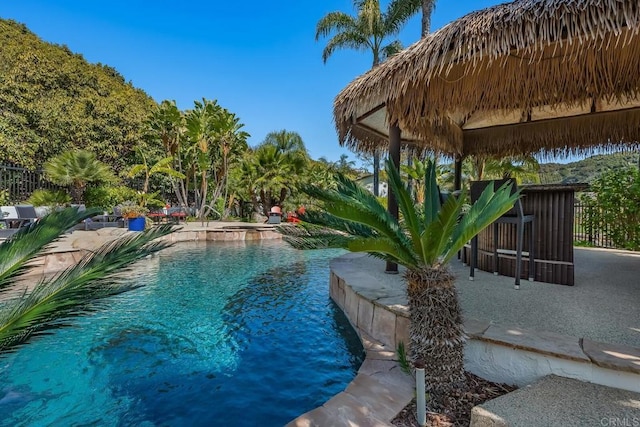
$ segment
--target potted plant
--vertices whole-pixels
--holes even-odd
[[[137,203],[131,201],[127,201],[119,205],[120,213],[122,217],[128,220],[128,227],[129,231],[143,231],[145,227],[146,223],[145,215],[148,213],[148,209],[146,207],[138,205]]]

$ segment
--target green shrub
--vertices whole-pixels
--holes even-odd
[[[9,191],[5,189],[1,189],[3,190],[0,190],[0,205],[2,205],[3,206],[8,204],[9,196]]]
[[[110,210],[115,206],[120,204],[128,200],[136,200],[139,194],[133,189],[123,186],[114,187],[108,186],[99,186],[97,187],[92,187],[87,189],[84,196],[87,207],[99,207],[106,210]]]
[[[606,172],[594,181],[591,187],[593,194],[593,222],[585,225],[593,228],[609,237],[616,247],[632,250],[640,250],[640,172],[635,168],[630,167]]]
[[[71,198],[70,194],[63,190],[51,190],[42,189],[38,190],[35,190],[26,202],[34,206],[49,206],[53,207],[58,206],[65,206],[71,202]]]

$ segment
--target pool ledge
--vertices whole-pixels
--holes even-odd
[[[368,299],[357,293],[340,275],[340,267],[349,267],[341,261],[347,259],[354,254],[348,254],[331,261],[330,296],[344,312],[359,336],[366,353],[366,357],[355,378],[344,391],[336,395],[324,404],[300,416],[288,423],[286,427],[311,427],[347,425],[373,426],[377,427],[392,426],[390,422],[415,397],[413,377],[401,371],[398,363],[394,344],[398,339],[407,343],[408,331],[408,316],[398,315],[404,311],[399,307],[381,305],[374,300]],[[361,273],[350,269],[349,273],[357,275]]]
[[[64,236],[51,247],[46,253],[30,262],[31,269],[25,273],[22,277],[45,275],[55,273],[78,263],[83,256],[93,251],[104,243],[115,240],[130,233],[124,228],[104,228],[90,231],[78,230]],[[249,241],[281,239],[282,235],[269,225],[257,224],[225,223],[202,226],[198,223],[188,223],[178,230],[162,238],[175,243],[198,241]]]
[[[372,265],[373,261],[365,260],[366,255],[349,253],[331,261],[330,296],[343,311],[360,337],[367,354],[366,359],[353,382],[345,390],[323,405],[297,418],[287,425],[299,427],[335,425],[349,425],[346,420],[362,425],[388,426],[390,421],[414,397],[413,378],[400,371],[395,354],[398,343],[409,343],[409,313],[403,276],[383,274],[384,264]],[[640,349],[626,346],[602,343],[545,331],[538,331],[500,325],[487,321],[466,317],[464,323],[465,331],[469,338],[465,347],[465,369],[488,380],[524,386],[531,384],[549,375],[553,375],[640,393]]]

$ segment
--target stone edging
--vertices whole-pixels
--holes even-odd
[[[31,262],[32,268],[22,277],[46,275],[60,271],[79,262],[84,255],[98,247],[105,242],[113,240],[127,233],[127,229],[119,228],[106,228],[89,231],[76,231],[66,238],[73,239],[74,234],[80,236],[68,247],[54,247],[42,256]],[[247,241],[281,239],[282,235],[270,227],[251,227],[241,228],[234,226],[226,228],[204,229],[184,229],[178,230],[163,238],[175,243],[194,241]]]
[[[355,378],[344,391],[336,395],[323,405],[302,415],[289,423],[286,427],[300,427],[342,425],[390,426],[390,422],[415,396],[414,389],[415,385],[413,377],[401,371],[396,358],[396,343],[400,341],[407,342],[408,336],[408,318],[400,316],[384,306],[360,296],[333,271],[334,261],[333,259],[330,280],[330,296],[343,311],[358,334],[366,352],[366,357]]]
[[[465,319],[464,327],[469,339],[465,348],[465,365],[468,370],[489,380],[513,383],[523,386],[545,375],[553,374],[640,393],[640,349],[626,346],[601,343],[558,334],[503,326],[476,319]],[[354,254],[348,254],[331,261],[331,296],[340,307],[361,336],[371,336],[380,341],[382,346],[392,352],[400,342],[408,344],[409,316],[408,306],[397,304],[397,289],[384,288],[385,284],[371,286],[374,277],[365,271],[360,271],[350,265],[349,258]],[[380,295],[362,296],[361,290],[371,294],[372,289]]]

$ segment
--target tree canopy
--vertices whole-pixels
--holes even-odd
[[[106,65],[88,63],[81,55],[71,52],[67,47],[44,42],[24,25],[11,20],[0,19],[0,106],[0,143],[4,149],[0,152],[0,161],[17,163],[28,168],[39,168],[48,159],[64,151],[82,148],[96,153],[99,159],[120,171],[131,159],[137,146],[143,143],[144,121],[155,102],[143,91],[126,82],[116,70]]]

